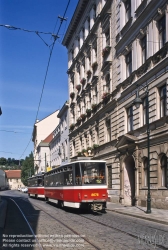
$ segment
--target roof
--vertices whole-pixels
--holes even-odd
[[[87,5],[89,2],[89,0],[79,0],[73,16],[71,20],[65,35],[63,39],[62,44],[67,47],[75,31],[77,26],[78,26],[79,22],[81,19],[81,17],[85,10]]]
[[[53,138],[53,132],[45,138],[42,142],[47,143],[49,143]]]
[[[5,170],[5,172],[7,176],[8,179],[13,178],[21,178],[21,170]]]
[[[49,143],[52,141],[53,137],[53,131],[52,133],[39,143],[38,147],[49,147]]]
[[[63,106],[59,112],[57,116],[58,118],[62,118],[61,117],[66,110],[68,109],[69,105],[70,104],[66,101]]]

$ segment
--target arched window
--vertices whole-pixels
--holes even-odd
[[[167,182],[167,159],[166,155],[163,155],[161,158],[161,185],[162,187],[166,187],[167,188],[168,187]]]
[[[147,173],[148,163],[148,158],[145,158],[144,162],[143,166],[144,164],[144,186],[147,187],[148,183]]]

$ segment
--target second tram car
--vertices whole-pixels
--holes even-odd
[[[44,173],[40,174],[38,174],[29,178],[28,179],[28,193],[29,197],[32,196],[36,198],[45,198],[44,193]]]
[[[44,192],[46,200],[56,203],[62,207],[67,206],[65,207],[82,208],[86,208],[90,209],[94,211],[100,211],[105,210],[106,206],[106,202],[108,197],[107,193],[106,176],[106,162],[104,161],[84,160],[80,160],[63,165],[44,174]]]

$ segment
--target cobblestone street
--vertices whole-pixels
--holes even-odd
[[[91,213],[80,211],[73,209],[60,209],[54,204],[46,203],[44,200],[28,199],[27,194],[21,194],[16,191],[12,198],[16,202],[23,212],[30,224],[41,245],[43,250],[58,249],[91,249],[114,250],[127,249],[131,250],[138,249],[167,249],[168,245],[168,238],[167,225],[163,225],[158,223],[152,222],[128,216],[121,214],[117,214],[111,211],[107,211],[106,213]],[[9,229],[11,225],[7,224],[4,233],[7,234],[16,234]],[[5,248],[4,246],[3,250],[7,250],[12,248]],[[9,191],[7,195],[11,195]],[[6,196],[5,199],[10,198]],[[19,231],[17,231],[18,235]]]

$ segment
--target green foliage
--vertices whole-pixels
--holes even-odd
[[[21,180],[24,185],[27,186],[28,182],[27,184],[27,180],[30,176],[34,175],[34,162],[33,153],[31,152],[28,157],[26,157],[23,163],[22,167],[21,176]]]
[[[0,165],[6,165],[6,160],[7,162],[6,158],[2,157],[0,159]]]

